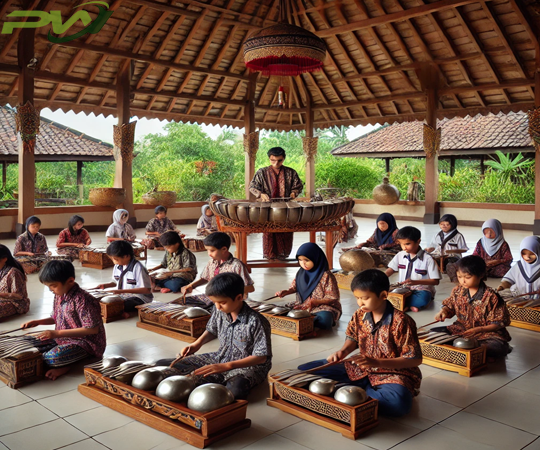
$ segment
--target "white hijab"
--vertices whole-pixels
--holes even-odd
[[[490,257],[497,253],[500,248],[504,242],[504,238],[502,226],[501,222],[496,219],[490,219],[483,223],[482,229],[482,233],[486,228],[491,228],[495,233],[495,239],[489,239],[484,235],[482,238],[482,246],[486,252]]]
[[[537,256],[536,260],[532,264],[527,262],[521,256],[521,265],[523,270],[529,279],[532,279],[540,270],[540,238],[536,236],[529,236],[522,240],[520,247],[520,252],[523,250],[528,250],[532,252]]]

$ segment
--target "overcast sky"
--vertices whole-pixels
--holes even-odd
[[[47,108],[41,111],[41,115],[46,118],[84,133],[89,136],[99,139],[105,142],[112,143],[113,125],[117,124],[117,119],[112,116],[105,118],[102,114],[96,117],[94,114],[86,115],[83,113],[76,114],[73,112],[64,113],[61,109],[54,112]],[[168,122],[155,119],[142,119],[138,120],[135,131],[135,139],[137,140],[150,133],[159,133]],[[366,127],[360,126],[348,129],[347,136],[352,140],[376,128],[370,125]],[[221,132],[221,127],[202,125],[203,130],[211,137],[215,139]],[[136,118],[131,119],[136,121]],[[239,133],[239,130],[234,130]]]

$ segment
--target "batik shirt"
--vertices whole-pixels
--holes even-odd
[[[48,248],[45,236],[39,232],[34,236],[35,246],[33,250],[33,245],[32,240],[27,237],[27,231],[18,237],[15,246],[13,253],[14,255],[20,252],[30,252],[39,254],[48,252]]]
[[[399,273],[399,283],[408,279],[415,280],[441,279],[441,275],[438,267],[434,259],[420,248],[418,253],[413,257],[404,251],[399,252],[388,265],[389,268]],[[412,285],[407,287],[412,290],[426,290],[431,292],[434,297],[436,291],[434,286],[430,285]]]
[[[261,383],[266,379],[272,365],[271,328],[267,319],[259,313],[252,309],[244,302],[242,307],[238,314],[237,320],[233,322],[231,316],[214,308],[206,329],[210,333],[218,338],[220,344],[218,351],[210,354],[210,363],[225,363],[240,360],[252,356],[267,356],[266,362],[245,368],[234,369],[226,373],[226,380],[236,375],[241,375],[250,381],[251,386]]]
[[[296,197],[302,192],[303,184],[295,170],[289,167],[282,166],[278,175],[276,176],[274,171],[271,166],[267,166],[258,170],[250,184],[249,188],[250,192],[258,198],[263,194],[265,194],[272,198],[273,197],[289,197],[294,193]]]
[[[79,346],[91,355],[98,357],[103,355],[106,345],[106,338],[105,331],[101,315],[101,308],[98,300],[75,284],[67,294],[63,295],[55,295],[53,307],[53,311],[51,316],[55,322],[55,330],[66,330],[80,328],[85,328],[89,329],[98,327],[98,334],[81,337],[62,337],[54,339],[58,345],[68,345],[73,344]]]
[[[399,252],[401,248],[400,244],[396,241],[396,237],[400,229],[396,229],[392,234],[391,241],[383,245],[379,245],[376,239],[376,229],[370,238],[364,243],[364,247],[374,248],[377,249],[391,251]]]
[[[452,325],[448,326],[449,332],[455,335],[461,335],[467,330],[472,328],[486,326],[494,324],[504,327],[496,331],[487,332],[475,335],[478,340],[496,339],[508,342],[512,339],[505,327],[510,326],[510,314],[503,299],[491,288],[482,283],[475,295],[471,297],[468,289],[458,286],[453,289],[450,297],[446,299],[442,302],[442,306],[447,308],[448,318],[456,316],[457,320]]]
[[[0,298],[0,302],[5,303],[10,303],[15,307],[18,314],[24,314],[29,311],[30,301],[28,297],[25,276],[21,271],[14,267],[5,265],[0,271],[0,292],[5,293],[15,293],[23,296],[20,300]]]
[[[176,225],[172,221],[172,220],[167,217],[163,218],[165,219],[152,218],[148,223],[146,227],[146,232],[157,232],[162,234],[168,231],[176,231]]]
[[[246,286],[254,284],[244,263],[229,253],[229,258],[221,263],[219,261],[212,259],[206,265],[201,275],[201,279],[209,281],[220,273],[235,273],[241,276]]]
[[[182,278],[190,282],[194,280],[197,273],[197,268],[196,257],[191,251],[185,248],[181,253],[174,253],[172,254],[166,251],[160,266],[172,271],[175,270],[188,269],[186,268],[192,269],[188,272],[175,273],[170,276]]]
[[[491,277],[501,278],[510,270],[513,259],[511,251],[508,242],[504,241],[498,251],[493,255],[489,256],[482,245],[482,240],[480,239],[477,244],[475,249],[473,255],[479,256],[487,262],[494,260],[502,260],[503,262],[493,267],[487,267],[487,275]]]
[[[78,235],[72,235],[68,228],[61,231],[56,242],[57,247],[61,244],[67,243],[86,244],[86,243],[90,237],[86,229],[82,228]],[[74,247],[65,247],[61,248],[57,248],[57,254],[77,254],[78,256],[79,249]]]
[[[302,303],[301,296],[297,293],[296,300],[286,305],[288,307],[298,309],[307,310],[313,314],[322,311],[328,311],[332,313],[335,322],[339,321],[342,311],[340,300],[340,294],[336,279],[334,275],[330,270],[323,273],[323,274],[319,282],[308,298]],[[330,303],[313,307],[311,305],[311,300],[313,299],[331,301]],[[296,282],[296,277],[290,286],[289,290],[293,292],[297,292]]]
[[[370,358],[383,359],[397,358],[422,359],[422,353],[418,339],[416,325],[413,319],[406,314],[395,309],[390,302],[387,302],[385,311],[380,321],[374,324],[372,312],[367,313],[357,310],[353,315],[346,330],[346,338],[355,342],[359,350],[359,354]],[[422,377],[420,369],[416,367],[401,369],[393,369],[382,367],[364,367],[355,365],[346,361],[345,366],[349,378],[354,381],[367,377],[372,386],[387,384],[399,384],[405,387],[415,396],[419,388]]]

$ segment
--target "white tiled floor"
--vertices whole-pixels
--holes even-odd
[[[257,387],[249,397],[248,416],[252,421],[252,427],[213,445],[210,449],[284,449],[344,450],[387,449],[517,449],[540,450],[540,351],[540,334],[510,327],[514,350],[505,360],[491,365],[487,370],[472,378],[467,378],[427,366],[421,366],[423,378],[420,395],[415,399],[412,411],[408,416],[394,419],[381,418],[379,426],[354,441],[344,439],[341,435],[266,406],[267,385]],[[186,444],[89,400],[77,392],[77,386],[84,381],[81,372],[73,371],[55,382],[43,381],[15,390],[0,386],[0,449],[75,450],[124,449],[135,450],[192,448]],[[352,294],[342,289],[343,316],[336,330],[320,334],[314,339],[298,342],[273,335],[273,371],[295,367],[301,363],[325,357],[342,344],[347,323],[356,306]],[[121,354],[131,359],[152,360],[173,355],[186,344],[137,328],[135,318],[106,324],[108,341],[107,354]],[[0,323],[0,331],[15,328],[21,321],[49,316],[53,297],[39,282],[35,274],[29,278],[29,293],[32,302],[29,314]],[[255,269],[252,274],[256,287],[253,299],[263,299],[289,286],[296,269]],[[431,322],[442,301],[450,292],[451,286],[446,275],[438,290],[435,304],[426,310],[413,315],[418,325]],[[83,287],[91,287],[109,278],[111,272],[82,268],[76,261],[77,279]],[[516,259],[519,254],[519,243],[528,233],[508,230],[505,234]],[[262,257],[260,234],[249,237],[249,257],[256,260]],[[370,237],[375,220],[357,219],[360,227],[358,241]],[[462,230],[471,250],[480,236],[478,229],[463,226]],[[411,224],[420,228],[427,243],[438,229],[437,225]],[[161,260],[161,252],[150,251],[149,267],[155,265]],[[205,252],[196,254],[200,271],[209,258]],[[295,249],[309,238],[306,233],[295,236]],[[157,301],[168,302],[176,297],[170,294],[156,294]],[[94,243],[103,244],[104,238],[95,232]],[[217,348],[217,342],[207,344],[208,351]],[[183,228],[189,233],[195,232],[192,224]],[[6,245],[13,249],[14,241],[5,241]],[[48,236],[49,243],[54,243],[55,236]],[[496,285],[497,280],[489,280],[490,285]],[[334,261],[337,268],[339,254]],[[143,230],[136,230],[141,237]]]

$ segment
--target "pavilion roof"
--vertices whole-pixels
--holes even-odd
[[[36,162],[53,161],[96,161],[113,160],[113,146],[75,130],[45,118],[40,117],[40,131],[36,138],[35,155]],[[18,161],[18,144],[15,120],[15,110],[9,107],[0,107],[0,161]]]
[[[496,115],[492,114],[486,116],[478,115],[439,120],[438,126],[442,128],[440,157],[449,156],[462,156],[466,158],[475,155],[493,154],[497,150],[507,153],[528,152],[534,152],[532,140],[528,132],[528,118],[526,113],[521,112],[515,113],[511,112],[507,114],[500,113]],[[391,125],[387,124],[373,131],[335,149],[331,152],[334,156],[359,157],[410,157],[425,156],[423,148],[423,121],[395,123]]]
[[[426,112],[426,66],[435,67],[438,85],[438,118],[527,110],[534,106],[535,53],[538,47],[538,7],[535,0],[293,0],[289,20],[313,32],[326,41],[328,52],[323,71],[291,78],[250,76],[243,62],[242,43],[262,28],[278,21],[278,0],[112,0],[109,8],[115,12],[99,32],[60,44],[52,44],[46,36],[51,26],[37,28],[35,43],[35,102],[37,106],[79,112],[112,115],[117,113],[116,82],[119,71],[131,62],[131,114],[140,117],[243,127],[244,108],[254,90],[256,124],[259,128],[285,130],[305,128],[307,102],[313,106],[315,127],[386,123],[423,120]],[[17,104],[18,73],[17,51],[20,28],[12,34],[0,34],[0,104]],[[73,0],[6,0],[0,8],[2,21],[7,13],[28,8],[61,11],[64,21],[73,14]],[[289,91],[287,109],[272,108],[280,83]],[[70,35],[83,27],[81,21],[68,30]],[[85,6],[93,18],[98,14],[95,6]]]

